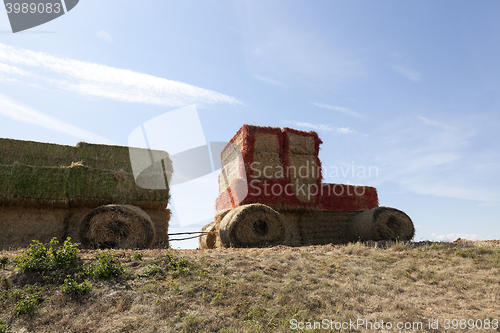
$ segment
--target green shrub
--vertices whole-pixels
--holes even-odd
[[[120,261],[113,254],[108,251],[100,252],[97,256],[96,261],[88,265],[85,270],[87,275],[92,278],[97,279],[118,278],[124,273],[124,269]]]
[[[165,273],[163,269],[158,265],[156,264],[151,264],[153,265],[149,265],[147,268],[143,273],[138,275],[139,277],[146,278],[150,278],[159,275],[164,275]]]
[[[138,252],[133,252],[132,256],[132,260],[142,261],[143,257],[143,254]]]
[[[68,295],[75,296],[82,296],[88,294],[92,291],[92,285],[87,281],[80,283],[79,283],[75,280],[69,276],[64,280],[64,282],[60,287],[61,292]]]
[[[8,266],[9,261],[9,258],[5,257],[1,257],[0,260],[0,268],[4,268],[7,264]]]
[[[79,243],[71,243],[71,239],[67,238],[62,247],[58,245],[59,243],[55,237],[50,241],[48,250],[40,241],[34,240],[32,243],[27,249],[23,249],[21,255],[15,257],[14,260],[19,268],[24,272],[36,271],[40,272],[44,272],[62,268],[67,268],[77,259]]]
[[[15,307],[15,313],[19,316],[25,314],[31,314],[41,302],[41,298],[39,293],[28,293],[30,294],[25,294],[23,298],[19,301],[17,303]]]

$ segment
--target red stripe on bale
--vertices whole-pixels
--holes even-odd
[[[319,208],[326,210],[345,211],[354,211],[372,209],[370,208],[378,207],[378,197],[376,188],[368,186],[357,186],[342,184],[323,184],[323,193],[319,197]]]

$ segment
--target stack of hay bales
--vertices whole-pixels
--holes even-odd
[[[131,167],[128,147],[112,146],[79,143],[76,147],[36,142],[7,139],[0,139],[0,210],[2,229],[0,236],[0,248],[27,246],[34,238],[45,243],[55,236],[61,239],[68,237],[80,242],[80,221],[90,210],[102,205],[115,204],[134,205],[144,210],[151,218],[156,235],[152,246],[162,246],[168,243],[167,229],[170,213],[166,208],[169,198],[169,190],[158,191],[139,188],[135,182]],[[171,168],[167,173],[171,175]]]
[[[221,154],[222,170],[219,179],[219,195],[216,201],[217,214],[214,221],[202,229],[210,233],[200,237],[200,248],[208,248],[234,246],[242,247],[281,244],[295,246],[334,243],[342,243],[361,240],[409,240],[413,238],[414,230],[412,221],[406,214],[393,208],[379,207],[377,191],[374,187],[343,184],[322,184],[321,163],[318,156],[321,141],[315,132],[300,131],[288,128],[261,127],[244,125],[231,140]],[[272,211],[263,213],[263,204]],[[285,191],[291,187],[293,192]]]
[[[293,190],[297,198],[301,202],[315,202],[317,194],[320,193],[322,176],[321,171],[321,163],[318,156],[320,143],[322,143],[317,134],[313,131],[309,132],[299,131],[289,128],[283,128],[284,144],[284,151],[283,156],[287,170],[287,176],[292,184]]]

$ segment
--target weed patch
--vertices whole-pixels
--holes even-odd
[[[85,269],[85,273],[90,277],[96,279],[103,279],[118,278],[122,276],[124,272],[124,269],[119,259],[109,251],[105,251],[98,254],[95,261],[88,265]]]
[[[73,296],[74,297],[78,297],[83,296],[89,294],[92,290],[92,286],[89,281],[85,281],[81,283],[79,283],[70,276],[68,276],[64,281],[64,282],[60,287],[61,292],[67,295]]]

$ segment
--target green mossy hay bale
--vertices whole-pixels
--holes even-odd
[[[39,167],[20,165],[16,164],[12,166],[0,166],[0,201],[7,201],[14,205],[16,200],[21,200],[60,201],[69,203],[73,206],[93,206],[108,203],[127,203],[158,202],[166,206],[169,199],[168,191],[159,191],[142,189],[136,185],[132,174],[122,171],[101,170],[75,164],[69,167]]]
[[[415,233],[415,229],[413,223],[408,215],[401,211],[390,207],[375,207],[375,208],[365,211],[354,216],[350,222],[348,228],[349,241],[380,241],[384,240],[397,241],[410,241],[413,237]]]
[[[69,166],[74,161],[75,147],[55,144],[0,138],[0,165],[12,165],[16,163],[18,164],[36,166],[54,166],[52,167]]]
[[[99,207],[91,211],[82,219],[81,224],[80,237],[83,247],[96,249],[111,248],[143,249],[151,246],[155,235],[153,224],[149,216],[143,211],[140,208],[128,205],[109,205]]]
[[[269,246],[282,244],[285,236],[285,224],[280,214],[268,206],[260,204],[250,204],[237,207],[231,210],[222,220],[220,224],[219,233],[220,241],[224,247],[248,247]]]

